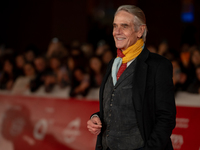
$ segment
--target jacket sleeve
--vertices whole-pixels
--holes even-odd
[[[97,112],[93,114],[90,116],[91,119],[94,115],[100,117],[100,112]]]
[[[155,110],[154,108],[155,114],[155,120],[154,127],[150,135],[144,148],[146,150],[165,150],[172,149],[170,137],[174,128],[176,123],[175,118],[176,120],[176,111],[174,93],[174,88],[172,80],[172,66],[170,62],[170,61],[163,59],[160,63],[157,68],[157,70],[155,74],[155,102]],[[170,146],[171,148],[167,147]]]

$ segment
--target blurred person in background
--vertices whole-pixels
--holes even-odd
[[[95,54],[95,55],[100,56],[102,56],[103,55],[105,51],[110,49],[110,46],[107,44],[106,43],[104,40],[102,40],[98,42],[97,47]]]
[[[196,76],[194,82],[191,83],[188,88],[187,91],[191,93],[200,94],[200,64],[198,67],[197,65],[195,72],[196,70]]]
[[[79,40],[73,40],[70,45],[71,48],[77,48],[81,47],[81,44]]]
[[[3,67],[0,78],[0,89],[5,90],[11,90],[15,81],[16,77],[14,65],[14,62],[12,62],[12,59],[6,59],[3,64]]]
[[[72,77],[72,73],[74,69],[75,69],[77,65],[76,62],[79,62],[77,61],[79,60],[75,61],[77,60],[72,56],[69,56],[67,59],[67,65],[66,63],[67,69],[67,70],[70,80]]]
[[[67,86],[69,82],[69,77],[68,75],[65,67],[62,67],[60,59],[57,57],[51,57],[49,61],[50,72],[49,70],[47,74],[46,74],[44,82],[45,86],[45,91],[47,92],[51,92],[53,89],[54,85],[59,85],[59,87],[63,88]]]
[[[153,53],[157,53],[157,50],[155,46],[153,45],[148,45],[147,47],[149,51]]]
[[[183,64],[183,68],[187,74],[189,82],[191,83],[194,82],[195,76],[196,78],[196,74],[195,70],[198,65],[200,65],[200,51],[198,47],[196,46],[193,46],[189,47],[187,51],[183,53],[181,53],[182,59],[181,58],[182,62],[184,62],[184,56],[186,60],[186,58],[187,58],[187,63],[184,64],[186,65]],[[188,59],[187,57],[189,57]]]
[[[107,49],[102,55],[102,59],[104,67],[105,67],[109,64],[110,60],[114,58],[112,51],[109,49]]]
[[[87,94],[89,90],[90,86],[90,78],[88,73],[86,73],[85,69],[82,67],[78,67],[74,69],[72,73],[72,78],[71,85],[70,96],[72,97],[81,96],[85,97]]]
[[[44,84],[45,77],[48,71],[47,67],[46,60],[44,57],[40,56],[36,58],[35,57],[34,64],[36,72],[36,75],[34,79],[32,80],[31,80],[30,84],[30,88],[31,92],[35,92],[40,86]]]
[[[183,72],[183,70],[180,63],[177,59],[175,59],[171,61],[173,68],[173,80],[174,88],[176,89],[174,89],[176,93],[179,91],[186,91],[189,85],[189,82],[187,73]]]
[[[200,65],[200,49],[199,49],[195,46],[191,51],[191,53],[190,60],[193,66],[196,67]]]
[[[133,5],[123,5],[118,8],[115,14],[113,24],[113,35],[118,56],[109,63],[107,71],[100,88],[99,102],[100,106],[100,111],[93,114],[87,124],[88,130],[93,134],[97,135],[96,150],[117,150],[121,149],[128,150],[173,150],[172,143],[170,137],[175,126],[176,122],[176,111],[172,75],[172,65],[169,60],[157,54],[149,52],[145,45],[147,30],[145,15],[141,9]]]
[[[48,49],[46,55],[47,58],[50,58],[55,56],[61,58],[68,56],[68,50],[65,46],[62,41],[61,41],[57,38],[56,37],[52,39],[48,47]]]
[[[16,69],[15,74],[16,72],[17,76],[23,76],[24,74],[23,68],[26,62],[24,56],[21,54],[20,54],[16,56],[15,59]]]
[[[32,63],[33,62],[35,58],[35,54],[33,50],[29,50],[25,52],[25,58],[27,62]]]
[[[26,61],[26,62],[30,63],[34,63],[33,62],[35,58],[38,53],[39,50],[38,49],[35,45],[28,45],[26,49],[25,50],[24,57]]]
[[[83,66],[82,61],[79,60],[79,57],[73,56],[69,56],[67,59],[67,65],[66,63],[67,68],[66,66],[68,74],[70,79],[72,79],[73,74],[73,70],[78,67],[82,67]],[[71,84],[71,81],[70,82]]]
[[[94,51],[93,50],[93,46],[91,44],[85,43],[81,46],[81,50],[84,54],[85,58],[89,58],[88,59],[93,56]]]
[[[103,66],[102,62],[100,58],[96,56],[94,56],[90,58],[89,63],[91,83],[91,87],[97,88],[95,87],[100,87],[100,86],[102,82],[104,73],[103,70]]]
[[[77,56],[84,57],[84,55],[83,51],[80,51],[82,50],[78,47],[72,47],[70,51],[70,55],[72,56],[76,56],[79,57]]]
[[[165,41],[163,41],[159,44],[157,53],[162,56],[163,56],[169,60],[171,60],[175,58],[175,54],[176,54],[174,49],[170,49],[168,45],[167,41],[163,40]],[[157,50],[152,47],[150,47],[150,51],[152,51],[153,53],[157,52],[155,51]]]
[[[162,56],[165,56],[168,51],[168,45],[167,41],[163,40],[165,41],[163,41],[159,44],[157,53]]]
[[[188,44],[183,44],[181,48],[180,57],[182,65],[183,63],[184,68],[188,69],[190,60],[190,48]]]
[[[24,70],[24,76],[17,77],[17,78],[14,84],[12,89],[12,93],[17,94],[24,94],[25,92],[30,90],[30,83],[32,79],[34,79],[36,74],[35,73],[35,69],[32,63],[26,63],[23,68]]]
[[[67,57],[67,62],[66,66],[68,73],[70,76],[71,79],[72,77],[72,72],[73,72],[75,68],[81,67],[86,69],[87,71],[88,69],[88,59],[90,58],[85,57],[85,55],[83,51],[78,47],[73,47],[70,49],[70,53],[68,59]]]

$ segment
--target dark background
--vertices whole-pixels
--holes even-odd
[[[152,44],[156,46],[164,39],[168,41],[170,47],[179,51],[181,46],[183,43],[194,44],[199,44],[200,32],[199,33],[200,19],[200,4],[199,0],[125,0],[51,0],[5,0],[0,2],[0,44],[4,44],[8,47],[20,52],[21,52],[30,44],[36,45],[41,50],[46,52],[48,45],[53,37],[57,37],[62,40],[65,44],[69,44],[76,39],[82,43],[87,42],[91,43],[95,46],[97,45],[98,41],[103,39],[107,41],[110,45],[114,47],[114,43],[112,37],[112,22],[114,13],[119,6],[125,4],[133,4],[139,6],[145,13],[147,20],[148,33],[147,36],[147,45]],[[188,1],[194,5],[194,21],[190,23],[185,23],[181,21],[181,14],[183,10],[183,3]]]

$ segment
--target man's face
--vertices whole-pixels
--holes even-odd
[[[122,50],[125,50],[130,46],[136,43],[136,41],[143,35],[139,32],[137,32],[135,31],[133,22],[134,20],[134,16],[131,14],[127,12],[122,10],[123,11],[119,11],[115,16],[113,24],[113,35],[115,42],[116,47]]]

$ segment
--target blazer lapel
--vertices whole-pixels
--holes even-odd
[[[143,138],[144,140],[145,138],[144,130],[143,117],[143,107],[144,99],[146,84],[147,72],[148,66],[145,62],[149,55],[149,52],[146,47],[145,47],[141,53],[136,60],[135,74],[133,80],[133,102],[135,109],[136,114],[138,122],[138,126],[140,130],[141,134]]]
[[[120,85],[120,83],[124,81],[126,78],[127,80],[127,77],[131,75],[134,71],[135,61],[134,61],[129,65],[131,66],[128,66],[124,72],[122,74],[116,83],[115,88],[119,85]]]
[[[133,80],[133,98],[136,100],[133,100],[134,105],[136,110],[141,111],[142,107],[142,103],[144,102],[144,98],[146,85],[146,81],[148,65],[145,62],[148,57],[149,53],[149,52],[146,48],[146,46],[136,60],[135,74]]]
[[[100,117],[103,117],[103,93],[106,81],[107,81],[108,77],[109,76],[111,72],[112,66],[114,59],[114,57],[110,62],[108,66],[107,65],[107,70],[102,82],[101,86],[100,87],[99,95],[100,109]]]
[[[102,82],[100,89],[100,96],[104,95],[103,94],[104,87],[108,77],[110,75],[112,67],[113,61],[114,63],[114,57],[110,62],[107,68],[107,70]],[[101,99],[101,98],[100,97],[100,99]]]

